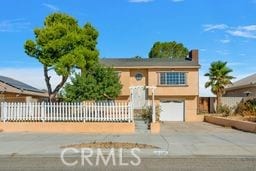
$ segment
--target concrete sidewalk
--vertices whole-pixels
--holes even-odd
[[[147,144],[153,145],[159,147],[159,149],[145,149],[141,150],[140,156],[157,157],[164,156],[168,157],[177,156],[199,156],[203,155],[212,156],[241,156],[256,157],[256,134],[243,132],[229,128],[225,128],[202,122],[194,123],[172,123],[165,123],[161,125],[161,133],[157,135],[143,134],[119,135],[104,135],[96,134],[98,135],[86,134],[57,134],[13,133],[0,132],[0,155],[3,156],[28,155],[59,156],[62,150],[60,147],[62,146],[74,144],[98,142],[125,142]],[[129,150],[127,150],[127,156]],[[71,152],[70,155],[74,155]]]

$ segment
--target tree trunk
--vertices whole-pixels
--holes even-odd
[[[50,78],[48,74],[48,68],[45,64],[44,66],[44,72],[45,82],[47,87],[48,93],[48,99],[51,103],[51,98],[52,90],[50,82]]]
[[[59,91],[64,85],[68,78],[68,76],[62,76],[62,80],[61,81],[56,87],[53,91],[50,96],[50,98],[52,101],[56,101],[56,98],[57,94]]]
[[[53,91],[50,83],[50,81],[51,77],[48,74],[48,68],[45,64],[44,66],[44,75],[47,88],[48,92],[48,97],[49,95],[48,99],[50,103],[51,102],[56,101],[56,98],[57,94],[59,91],[64,85],[68,78],[68,76],[62,76],[62,78],[61,82],[57,85],[55,89]]]
[[[217,93],[217,104],[216,109],[217,107],[217,113],[221,112],[220,111],[220,108],[222,104],[222,103],[221,99],[222,95],[221,93]]]

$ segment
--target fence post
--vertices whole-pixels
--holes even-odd
[[[155,105],[155,100],[154,95],[155,91],[154,93],[154,87],[152,90],[152,121],[154,124],[156,120],[156,116]]]
[[[43,101],[40,106],[41,106],[41,119],[44,123],[45,119],[45,105]]]
[[[28,103],[28,116],[29,120],[33,120],[32,109],[32,102],[28,102],[27,105]]]
[[[131,122],[131,114],[130,103],[128,103],[128,122]]]
[[[4,123],[7,119],[7,103],[5,101],[3,104],[3,121]]]
[[[3,109],[4,111],[4,105],[3,104],[5,103],[1,102],[1,113],[0,114],[1,118],[0,118],[3,122],[4,118],[4,114]]]
[[[156,104],[153,104],[152,109],[152,122],[155,123],[156,119],[155,105]]]
[[[134,122],[134,118],[132,117],[134,117],[133,112],[133,103],[131,101],[129,104],[129,109],[130,113],[129,111],[130,115],[131,122]]]

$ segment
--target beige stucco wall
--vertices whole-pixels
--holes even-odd
[[[118,68],[120,69],[116,69],[120,74],[120,80],[123,87],[121,95],[117,98],[120,100],[128,100],[130,93],[129,86],[156,86],[155,95],[156,103],[159,104],[159,101],[164,99],[183,100],[185,101],[185,121],[202,121],[203,117],[197,115],[198,109],[199,82],[199,76],[197,68],[180,68],[174,69],[152,68],[144,69],[146,68],[138,69],[122,69]],[[162,72],[171,72],[169,71],[176,72],[186,72],[187,84],[186,86],[163,86],[159,85],[159,73]],[[145,76],[142,80],[138,81],[135,78],[136,73],[141,73]],[[152,92],[148,90],[148,98],[151,99]]]
[[[119,73],[120,81],[123,87],[122,86],[122,90],[120,96],[128,96],[130,95],[130,91],[129,88],[131,84],[130,83],[130,70],[128,69],[119,69],[117,70]]]
[[[120,73],[120,79],[121,83],[123,86],[121,94],[121,96],[129,96],[130,92],[129,87],[132,86],[139,86],[137,85],[146,86],[157,86],[157,88],[155,94],[157,96],[188,96],[186,95],[193,96],[198,96],[199,92],[198,77],[198,69],[189,69],[183,68],[185,69],[117,69]],[[168,72],[170,71],[178,71],[187,72],[187,85],[185,86],[161,86],[158,81],[159,79],[159,72]],[[144,76],[142,80],[138,81],[135,78],[135,74],[139,72],[143,74]]]
[[[129,87],[132,86],[143,86],[147,85],[148,75],[147,70],[145,69],[118,69],[117,71],[119,72],[120,80],[121,83],[123,87],[122,88],[121,95],[119,96],[128,96],[130,95],[130,91]],[[135,75],[138,73],[142,73],[144,77],[143,76],[142,80],[138,81],[135,79]]]
[[[160,132],[161,127],[160,129],[160,123],[158,122],[154,122],[156,123],[151,123],[150,126],[150,133],[153,134],[159,134]]]
[[[170,70],[162,69],[150,69],[149,72],[149,80],[148,82],[149,86],[157,86],[156,95],[163,96],[168,96],[170,95],[175,96],[194,95],[198,95],[199,88],[198,83],[198,70],[196,69],[168,69]],[[159,73],[161,72],[165,72],[167,71],[171,71],[176,72],[178,71],[187,72],[187,85],[185,86],[163,86],[159,85]]]
[[[193,96],[195,97],[187,97],[185,100],[185,121],[203,121],[203,115],[197,115],[198,111],[198,96]]]
[[[134,133],[135,129],[135,124],[133,123],[123,123],[101,122],[90,122],[86,123],[80,122],[0,122],[0,130],[2,130],[5,132],[32,132],[53,133],[116,133],[125,133],[123,134],[130,133]]]
[[[135,86],[143,86],[148,85],[148,70],[146,69],[131,69],[130,72],[130,85]],[[137,73],[141,73],[143,76],[143,78],[142,79],[137,81],[135,77],[135,76]]]

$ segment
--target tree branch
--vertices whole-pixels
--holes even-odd
[[[61,81],[55,88],[52,92],[51,95],[50,99],[52,100],[56,98],[56,96],[59,91],[64,85],[68,78],[68,76],[62,76],[62,80]]]
[[[109,99],[107,100],[113,100],[113,98],[104,93],[103,96],[107,98]]]
[[[47,71],[53,70],[55,68],[53,67],[49,68],[48,67]]]

